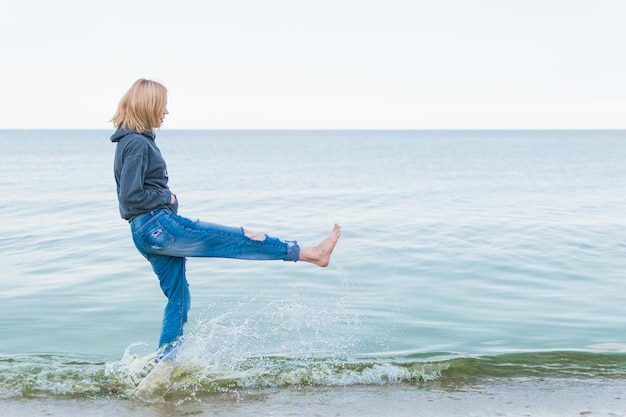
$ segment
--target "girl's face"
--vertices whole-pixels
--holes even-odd
[[[161,123],[161,125],[164,121],[166,115],[169,114],[169,110],[168,112],[167,107],[165,107],[162,115],[160,119]]]

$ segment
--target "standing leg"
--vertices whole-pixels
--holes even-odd
[[[183,326],[187,321],[187,317],[190,306],[190,294],[185,272],[185,267],[186,259],[184,258],[159,255],[149,255],[149,259],[155,272],[159,279],[161,288],[168,300],[166,307],[165,307],[161,334],[159,342],[159,347],[163,347],[176,341],[183,333]]]

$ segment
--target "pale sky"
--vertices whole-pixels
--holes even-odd
[[[162,129],[625,129],[626,121],[626,0],[121,0],[0,0],[0,129],[111,129],[109,121],[122,95],[138,77],[159,80],[169,88],[169,115]]]

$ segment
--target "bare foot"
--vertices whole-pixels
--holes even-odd
[[[321,243],[314,247],[301,247],[299,260],[312,263],[321,267],[327,267],[329,263],[331,255],[341,235],[341,229],[339,225],[335,224],[333,229],[330,233]]]

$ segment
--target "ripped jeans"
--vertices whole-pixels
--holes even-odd
[[[265,236],[251,238],[245,235],[243,228],[230,227],[184,218],[164,208],[133,217],[130,223],[133,240],[140,253],[149,261],[160,282],[161,288],[168,300],[165,308],[159,347],[170,344],[183,335],[183,327],[187,320],[187,314],[190,308],[190,295],[185,272],[186,257],[213,257],[258,260],[274,260],[297,261],[301,249],[295,241],[283,241],[273,237]]]

